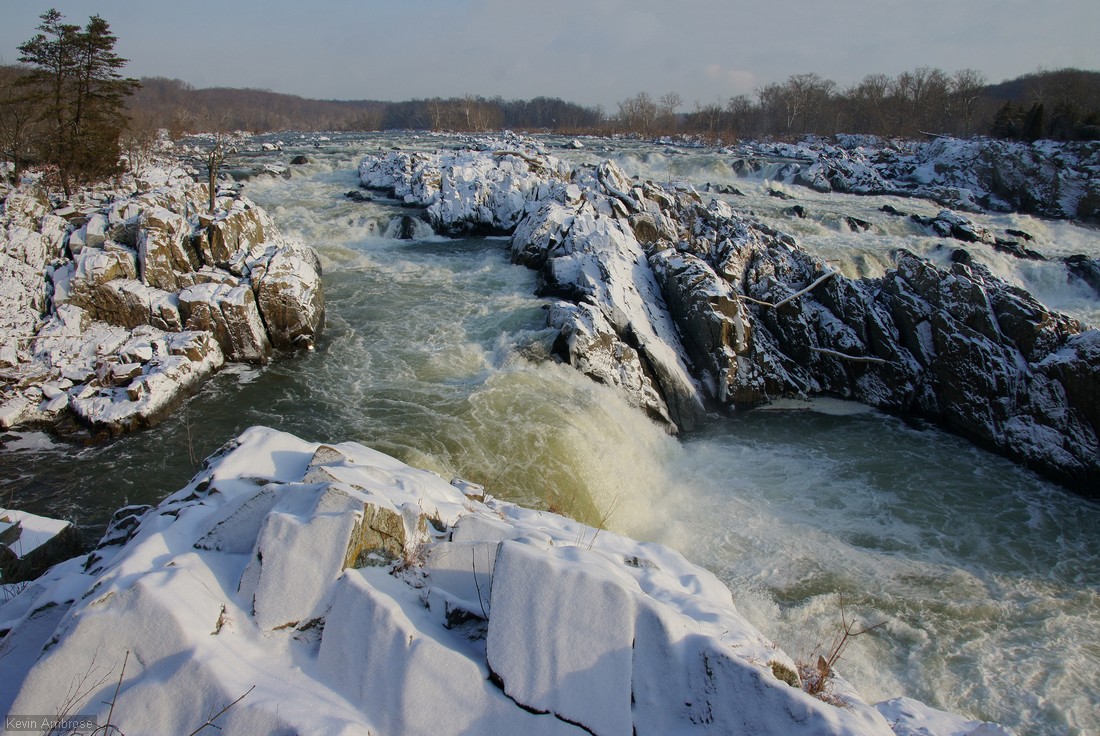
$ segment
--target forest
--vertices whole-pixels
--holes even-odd
[[[259,131],[300,130],[364,131],[406,129],[470,132],[505,129],[583,134],[689,135],[715,142],[731,142],[740,138],[782,138],[849,133],[912,137],[924,134],[961,136],[986,135],[1020,139],[1094,140],[1100,137],[1100,72],[1072,69],[1038,72],[993,85],[972,69],[949,74],[936,68],[922,67],[897,75],[871,74],[846,89],[814,73],[793,75],[784,82],[764,85],[752,94],[688,107],[675,91],[656,96],[644,91],[622,100],[613,111],[579,105],[556,98],[538,97],[528,100],[508,100],[471,95],[392,102],[370,100],[342,101],[309,99],[262,90],[221,88],[196,89],[179,80],[147,77],[128,103],[136,128],[164,128],[175,134],[218,129]]]
[[[950,74],[939,69],[922,67],[898,75],[870,74],[846,88],[813,72],[800,74],[723,101],[686,103],[674,90],[655,96],[645,90],[622,100],[612,112],[545,96],[517,101],[471,95],[402,101],[310,99],[266,90],[230,88],[196,88],[181,80],[160,77],[130,80],[120,113],[130,119],[120,143],[123,149],[166,129],[173,138],[195,132],[246,131],[257,133],[290,130],[365,131],[406,129],[465,132],[500,130],[653,137],[680,136],[711,144],[728,144],[740,139],[792,139],[848,133],[910,138],[926,136],[990,136],[1019,140],[1100,140],[1100,72],[1074,69],[1037,72],[991,85],[980,72],[968,69]],[[42,97],[28,94],[27,79],[37,73],[25,65],[0,66],[0,159],[22,166],[40,164],[54,124],[39,113]]]

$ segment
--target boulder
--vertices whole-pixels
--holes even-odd
[[[1100,296],[1100,258],[1092,258],[1082,255],[1073,255],[1063,259],[1068,270],[1075,276],[1084,281]]]
[[[302,247],[287,246],[276,251],[262,267],[254,270],[254,289],[258,308],[268,331],[272,345],[277,349],[288,350],[314,347],[324,324],[325,305],[321,279],[320,264],[313,250]]]
[[[5,586],[32,580],[54,564],[73,557],[81,551],[82,542],[79,530],[70,522],[41,516],[14,509],[0,508],[0,578]]]
[[[676,427],[657,386],[647,370],[643,358],[635,348],[625,343],[597,307],[586,303],[575,304],[560,302],[551,306],[547,324],[560,332],[554,347],[556,353],[569,364],[596,381],[618,388],[630,404],[643,410],[652,418],[670,428]]]
[[[208,331],[213,335],[229,360],[245,362],[266,362],[271,353],[271,346],[251,288],[242,285],[236,286],[214,283],[204,283],[185,288],[179,294],[179,310],[186,329]]]
[[[632,707],[632,661],[637,600],[641,592],[636,583],[621,567],[612,566],[606,557],[576,547],[544,550],[507,540],[498,547],[492,581],[492,614],[489,620],[486,655],[491,674],[509,697],[528,710],[551,713],[592,733],[614,736],[629,736],[634,732]]]
[[[267,233],[273,229],[273,224],[260,209],[244,198],[234,200],[229,211],[219,211],[213,219],[207,218],[208,224],[196,239],[196,247],[200,254],[204,264],[228,270],[238,275],[244,275],[241,269],[241,253],[246,253],[258,244],[265,242]]]
[[[155,288],[170,291],[178,291],[180,287],[179,274],[197,270],[201,264],[198,254],[191,246],[191,226],[188,220],[163,208],[144,210],[140,218],[137,252],[142,282]]]

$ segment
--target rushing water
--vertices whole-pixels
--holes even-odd
[[[315,440],[363,442],[420,467],[484,483],[496,496],[566,512],[628,534],[672,545],[728,582],[741,611],[792,655],[807,657],[831,643],[843,617],[880,628],[854,639],[839,667],[871,701],[903,694],[973,717],[1001,721],[1023,734],[1087,734],[1100,732],[1100,508],[947,434],[839,402],[820,402],[810,411],[791,405],[717,421],[681,440],[671,438],[608,389],[547,358],[551,339],[531,272],[509,263],[505,242],[497,239],[448,240],[423,231],[411,242],[386,237],[396,206],[349,201],[342,193],[356,187],[355,165],[362,153],[395,144],[390,138],[300,144],[313,163],[293,169],[292,178],[249,182],[248,194],[271,212],[284,230],[317,247],[324,265],[328,323],[317,350],[258,368],[227,369],[165,424],[99,448],[77,449],[35,433],[11,434],[0,457],[0,492],[9,505],[77,519],[93,534],[122,503],[153,503],[186,482],[198,460],[251,424],[266,424]],[[852,275],[876,275],[889,266],[889,250],[902,246],[934,258],[945,244],[877,211],[883,198],[834,197],[793,189],[810,217],[789,218],[765,181],[740,182],[746,196],[729,198],[734,207],[750,209]],[[607,151],[570,153],[578,161],[613,155],[632,175],[731,184],[728,163],[716,153],[675,154],[627,143]],[[973,250],[998,273],[1084,320],[1097,320],[1097,301],[1054,266],[1036,266]],[[1001,216],[976,218],[989,227],[1027,229],[1050,254],[1100,250],[1096,233],[1064,223]],[[873,222],[872,232],[854,236],[842,223],[848,214]],[[897,208],[935,215],[937,205],[906,199]],[[402,145],[452,144],[445,140],[401,140]]]

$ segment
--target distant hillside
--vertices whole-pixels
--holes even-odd
[[[146,78],[128,103],[135,130],[168,129],[174,136],[210,130],[246,130],[254,132],[293,130],[359,131],[401,129],[480,131],[505,129],[573,133],[626,133],[650,137],[667,134],[685,134],[716,142],[769,137],[793,140],[808,135],[829,136],[838,133],[861,133],[914,138],[928,132],[960,136],[989,135],[1026,141],[1046,137],[1073,140],[1100,140],[1100,71],[1069,69],[1037,72],[995,84],[987,84],[980,72],[964,69],[950,75],[938,69],[921,67],[894,77],[874,74],[846,89],[815,74],[801,74],[722,103],[695,104],[693,112],[675,112],[687,106],[675,92],[656,99],[643,92],[619,102],[617,112],[606,116],[600,107],[590,108],[556,98],[509,100],[471,96],[394,101],[362,100],[320,100],[256,89],[198,88],[178,79]],[[19,127],[29,113],[20,107],[19,66],[0,66],[0,157],[10,159],[8,140],[27,136]]]
[[[129,105],[135,124],[145,128],[165,128],[175,134],[220,129],[260,132],[287,130],[346,130],[415,129],[484,130],[506,128],[554,130],[592,128],[602,123],[602,112],[554,98],[514,101],[468,96],[460,98],[416,100],[399,102],[318,100],[254,89],[214,88],[197,89],[178,79],[142,78],[142,87],[130,100]]]
[[[1033,102],[1071,100],[1084,107],[1100,108],[1100,71],[1089,71],[1070,68],[1052,71],[1043,71],[1032,73],[986,87],[986,95],[992,99],[1003,102],[1008,101],[1029,105]]]
[[[298,129],[337,130],[370,130],[378,128],[388,103],[368,100],[354,101],[315,100],[258,89],[222,88],[197,89],[179,79],[155,78],[141,78],[142,88],[129,100],[129,109],[136,125],[147,128],[165,128],[177,134],[215,129],[248,130],[259,132]]]

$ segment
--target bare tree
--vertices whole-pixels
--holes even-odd
[[[962,125],[957,131],[966,138],[973,134],[973,122],[978,103],[983,97],[986,86],[986,77],[975,69],[964,69],[955,72],[951,79],[950,86],[950,91],[956,120]]]
[[[627,130],[643,134],[648,133],[652,128],[657,116],[658,109],[657,105],[647,93],[643,91],[632,97],[618,103],[619,107],[619,122]]]
[[[41,132],[41,127],[38,123],[38,111],[32,98],[26,94],[26,90],[19,82],[26,75],[19,68],[6,66],[0,68],[0,157],[13,163],[12,177],[15,183],[19,182],[21,172],[25,164],[32,160],[34,145],[37,141]]]
[[[657,102],[656,121],[659,128],[668,132],[673,132],[676,128],[676,110],[681,106],[683,101],[680,95],[674,92],[668,92],[661,96]]]
[[[850,109],[852,132],[872,132],[880,134],[889,134],[893,131],[889,111],[889,95],[894,82],[889,76],[882,74],[872,74],[866,76],[856,85],[847,91],[846,95]]]
[[[758,101],[766,118],[771,121],[786,135],[792,135],[800,133],[817,132],[822,113],[830,99],[836,86],[835,82],[822,78],[815,73],[792,75],[785,84],[773,83],[757,90]]]
[[[950,79],[942,70],[926,67],[920,67],[910,72],[906,72],[898,76],[895,85],[897,93],[909,113],[909,124],[904,132],[911,134],[925,132],[941,132],[948,117]]]

